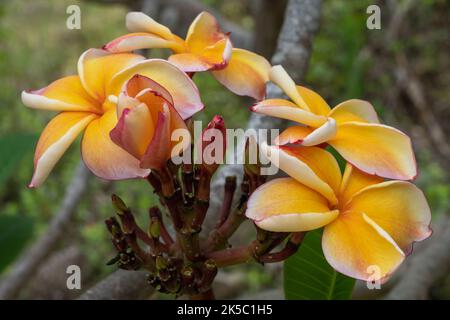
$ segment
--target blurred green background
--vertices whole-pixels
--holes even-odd
[[[128,8],[123,5],[98,3],[94,1],[55,0],[14,0],[0,2],[0,106],[3,110],[0,122],[0,275],[6,273],[12,262],[30,245],[44,233],[49,222],[57,211],[65,190],[80,159],[79,141],[69,149],[43,186],[37,189],[26,188],[32,174],[34,146],[41,131],[54,113],[28,109],[21,104],[20,95],[21,90],[40,88],[63,76],[76,73],[76,63],[79,56],[86,48],[97,47],[126,32],[124,21]],[[401,87],[393,69],[398,58],[406,56],[414,73],[422,83],[426,98],[426,112],[432,113],[442,127],[448,141],[448,128],[450,92],[448,85],[450,72],[449,51],[450,10],[448,0],[423,0],[405,16],[402,31],[391,39],[387,37],[385,22],[391,17],[382,14],[382,30],[370,30],[366,28],[366,7],[375,1],[339,1],[324,1],[322,13],[322,26],[316,38],[306,84],[322,94],[332,106],[348,98],[359,98],[371,101],[386,123],[399,127],[413,137],[421,174],[416,182],[424,191],[430,203],[434,217],[448,213],[450,188],[448,181],[448,160],[430,136],[421,114]],[[87,287],[115,269],[104,264],[115,255],[102,220],[112,215],[109,196],[112,192],[121,195],[144,218],[147,208],[155,201],[150,188],[145,181],[124,181],[112,183],[90,179],[89,190],[82,200],[70,228],[57,249],[59,253],[72,246],[77,247],[76,261],[84,266],[83,286]],[[197,118],[208,120],[215,114],[222,114],[228,127],[245,127],[252,102],[230,94],[208,74],[202,74],[195,77],[207,110]],[[204,3],[217,9],[227,18],[250,32],[254,29],[256,17],[248,1],[236,1],[205,0]],[[273,286],[278,277],[259,266],[251,266],[246,269],[245,281],[250,292]],[[73,4],[81,6],[82,30],[67,30],[66,25],[66,7]],[[53,297],[30,286],[20,294],[24,298]],[[389,9],[388,5],[381,1],[381,7]],[[154,52],[155,57],[165,52]]]

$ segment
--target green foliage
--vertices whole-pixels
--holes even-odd
[[[16,258],[33,234],[33,220],[28,216],[21,215],[5,216],[1,215],[0,218],[0,273]]]
[[[326,300],[336,299],[341,300],[350,299],[355,280],[339,273],[332,268],[327,262],[323,254],[321,247],[322,230],[315,230],[308,233],[296,254],[295,254],[285,261],[284,268],[284,283],[285,295],[287,299],[294,300],[298,299],[305,300],[313,299]]]
[[[0,137],[0,161],[1,165],[0,170],[0,186],[14,173],[16,168],[21,162],[21,161],[26,154],[30,153],[34,146],[37,138],[35,135],[14,133]]]

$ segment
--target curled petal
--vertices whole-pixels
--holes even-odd
[[[299,143],[304,146],[313,146],[321,144],[330,140],[334,138],[336,134],[337,130],[336,121],[332,118],[328,118],[326,122],[321,126],[313,131],[308,135],[303,138]]]
[[[333,204],[337,204],[337,198],[335,192],[338,189],[340,180],[340,173],[338,164],[332,155],[326,151],[317,147],[305,147],[297,146],[293,147],[279,146],[269,146],[265,143],[261,143],[260,147],[263,154],[276,166],[285,172],[290,176],[306,186],[320,193]]]
[[[307,136],[314,130],[310,128],[305,126],[293,126],[285,129],[280,135],[275,138],[274,143],[277,145],[296,144],[300,144],[306,136]]]
[[[41,135],[36,148],[34,159],[34,164],[35,168],[32,180],[29,185],[29,187],[38,187],[43,183],[55,165],[79,134],[90,122],[97,117],[91,113],[83,112],[62,112],[53,118],[48,124]]]
[[[296,103],[298,107],[307,111],[311,111],[297,88],[296,84],[281,65],[277,65],[272,67],[269,73],[270,80],[282,89],[286,95],[292,99]]]
[[[379,124],[373,124],[358,122],[348,122],[337,126],[338,128],[335,138],[328,142],[332,146],[349,162],[364,172],[382,177],[393,179],[406,180],[414,179],[417,174],[417,170],[416,163],[410,139],[409,137],[400,131],[391,127]]]
[[[147,106],[143,102],[137,106],[131,109],[125,109],[122,114],[117,124],[110,133],[111,140],[136,158],[140,160],[144,154],[153,136],[154,130],[155,130],[150,112]]]
[[[110,132],[116,125],[118,121],[115,110],[111,109],[101,117],[92,121],[86,130],[82,142],[82,153],[83,159],[88,168],[97,176],[103,179],[110,180],[117,180],[141,177],[145,177],[149,174],[149,170],[140,169],[138,160],[113,142],[110,137]]]
[[[431,230],[429,226],[431,221],[431,212],[425,197],[420,189],[408,182],[402,181],[388,181],[381,183],[369,186],[356,193],[347,205],[347,210],[363,212],[374,221],[389,234],[406,254],[409,254],[412,248],[412,243],[416,241],[422,241],[431,235]]]
[[[268,75],[270,68],[269,62],[263,57],[249,51],[235,48],[232,51],[231,59],[223,70],[215,71],[213,73],[214,77],[223,85],[231,91],[236,94],[245,96],[249,96],[257,100],[262,100],[265,96],[265,85],[268,80]]]
[[[138,63],[124,70],[115,76],[111,83],[112,90],[119,92],[124,83],[137,74],[142,75],[149,78],[163,87],[172,95],[174,107],[183,119],[187,119],[197,112],[204,108],[200,99],[199,92],[193,81],[183,72],[171,63],[161,59],[150,59]]]
[[[167,160],[169,160],[171,154],[170,127],[170,114],[168,109],[166,105],[163,111],[158,113],[158,117],[156,123],[154,135],[144,155],[141,160],[140,166],[143,168],[159,169],[166,164]]]
[[[384,181],[384,179],[377,176],[368,174],[347,163],[343,176],[340,188],[339,196],[341,205],[343,208],[350,201],[354,194],[366,187],[380,183]]]
[[[78,76],[68,76],[55,81],[46,87],[35,91],[23,91],[21,95],[22,101],[26,106],[32,108],[56,111],[80,111],[97,112],[101,111],[101,105],[86,92],[82,85]]]
[[[307,231],[322,227],[335,219],[338,214],[338,210],[329,210],[327,200],[318,193],[291,178],[279,178],[270,181],[257,188],[250,198],[247,205],[246,216],[251,219],[261,228],[265,230],[277,232],[294,232]]]
[[[145,76],[139,74],[135,74],[130,80],[128,80],[125,86],[125,91],[128,96],[133,97],[137,97],[142,94],[149,89],[157,95],[161,96],[165,100],[170,104],[173,105],[174,103],[172,96],[169,91],[161,85],[155,81]]]
[[[319,116],[312,113],[299,108],[295,105],[287,100],[281,99],[267,99],[269,100],[264,100],[258,103],[252,107],[252,111],[270,116],[276,117],[297,122],[316,128],[327,122],[327,118],[323,116]]]
[[[114,102],[117,106],[116,111],[117,109],[117,117],[119,120],[125,109],[131,109],[137,106],[141,103],[139,100],[124,93],[120,93],[118,97],[116,102]]]
[[[168,40],[172,39],[173,35],[169,28],[155,21],[155,20],[141,12],[129,12],[126,16],[126,25],[127,29],[131,32],[145,32],[153,34],[158,36],[164,39],[168,39]]]
[[[228,37],[221,30],[214,16],[207,12],[203,11],[197,16],[190,26],[188,30],[186,38],[186,42],[191,52],[199,54],[207,47],[214,45],[217,42]]]
[[[78,63],[78,72],[83,86],[88,93],[94,98],[102,103],[111,94],[118,95],[120,91],[120,87],[115,91],[111,90],[110,85],[112,79],[118,72],[138,62],[144,60],[143,56],[127,53],[114,54],[110,53],[105,50],[95,49],[89,49],[80,56]]]
[[[159,48],[173,48],[177,46],[177,42],[172,41],[165,39],[153,34],[139,32],[141,33],[133,33],[122,36],[115,39],[103,46],[103,49],[113,53],[117,53],[130,52],[136,50],[142,49]]]
[[[327,102],[317,93],[312,90],[302,86],[296,86],[297,90],[309,108],[312,113],[319,115],[327,116],[331,109]]]
[[[356,99],[352,99],[343,102],[338,105],[332,109],[328,116],[334,118],[338,124],[355,121],[359,122],[380,123],[376,112],[372,105],[368,102],[363,100]]]
[[[322,246],[325,257],[331,266],[338,271],[348,276],[365,281],[372,280],[370,281],[384,280],[390,276],[404,260],[405,255],[388,233],[384,230],[374,221],[364,213],[356,212],[349,212],[341,215],[331,223],[325,227],[322,239]]]

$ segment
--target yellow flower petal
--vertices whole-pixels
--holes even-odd
[[[314,130],[310,128],[305,126],[293,126],[285,129],[280,135],[275,138],[274,143],[277,145],[296,144],[300,144],[304,138],[310,134],[310,133]]]
[[[296,232],[312,230],[323,226],[334,220],[338,214],[337,210],[331,211],[328,207],[327,200],[318,193],[312,190],[291,178],[279,178],[270,181],[257,188],[250,198],[247,205],[246,216],[251,219],[261,228],[265,230],[277,232]]]
[[[383,182],[384,179],[374,175],[370,175],[360,170],[348,163],[347,162],[346,166],[340,187],[339,200],[341,207],[345,206],[357,192],[366,187]]]
[[[335,192],[338,190],[341,177],[338,165],[336,161],[332,155],[323,149],[316,147],[307,147],[295,146],[291,147],[281,146],[268,146],[264,141],[260,146],[263,154],[276,166],[285,172],[290,176],[306,186],[318,192],[330,201],[331,204],[337,204],[337,198]]]
[[[319,115],[327,116],[331,109],[325,100],[318,94],[312,90],[302,86],[296,86],[297,90],[309,108],[312,113]]]
[[[422,241],[431,235],[431,230],[429,226],[431,221],[431,213],[426,199],[421,190],[409,182],[401,181],[388,181],[366,187],[356,194],[353,197],[347,206],[347,210],[363,212],[374,221],[389,234],[406,254],[410,253],[413,241]]]
[[[56,111],[78,111],[101,112],[101,104],[90,96],[83,87],[78,76],[68,76],[55,81],[46,87],[35,91],[23,91],[21,96],[23,104],[28,107],[32,108]]]
[[[338,126],[336,137],[328,143],[334,147],[346,160],[359,169],[367,173],[393,179],[406,180],[414,179],[417,174],[416,162],[411,144],[410,138],[400,131],[391,127],[379,124],[373,124],[357,122],[348,122]]]
[[[124,70],[115,76],[111,83],[111,89],[114,93],[120,91],[124,83],[137,74],[147,77],[154,81],[167,90],[173,98],[174,107],[183,119],[187,119],[197,112],[204,108],[200,98],[199,91],[192,80],[183,72],[171,63],[161,59],[150,59],[138,63]]]
[[[136,50],[142,49],[159,48],[171,48],[177,45],[173,42],[152,34],[139,32],[141,33],[133,33],[122,36],[115,39],[103,46],[103,49],[113,53],[119,53],[130,52]]]
[[[304,146],[313,146],[321,144],[326,142],[334,138],[337,131],[336,122],[333,118],[328,118],[326,122],[321,126],[310,133],[310,134],[303,138],[300,144]]]
[[[233,48],[232,52],[231,59],[223,70],[215,71],[213,73],[214,77],[229,90],[238,95],[249,96],[257,100],[262,100],[265,96],[265,85],[268,80],[268,75],[270,68],[270,64],[265,58],[261,56],[246,50]]]
[[[316,128],[321,126],[327,121],[327,117],[316,115],[308,111],[301,109],[292,103],[286,100],[282,99],[269,99],[261,101],[252,107],[252,111],[270,116],[276,117],[288,120],[294,121]]]
[[[199,14],[192,23],[189,28],[187,34],[186,38],[186,42],[191,52],[198,54],[201,54],[204,49],[209,46],[213,45],[217,42],[227,37],[221,30],[214,16],[209,13],[204,11]]]
[[[367,281],[369,279],[373,281],[386,279],[401,264],[405,257],[405,255],[388,233],[384,230],[364,213],[356,212],[350,212],[343,214],[341,213],[339,217],[325,227],[322,240],[322,246],[325,257],[331,266],[338,271],[348,276],[358,279]]]
[[[141,12],[129,12],[126,16],[126,23],[127,29],[131,32],[147,32],[168,40],[172,39],[173,35],[169,28],[157,22],[150,17]]]
[[[296,84],[281,65],[277,65],[272,67],[269,73],[269,79],[273,82],[283,90],[286,95],[294,101],[298,107],[307,111],[311,111],[297,88]]]
[[[48,124],[42,133],[38,142],[35,153],[34,162],[35,169],[32,180],[29,185],[29,187],[38,187],[43,183],[55,165],[79,134],[90,122],[96,118],[95,114],[84,112],[62,112],[53,118]]]
[[[140,61],[144,60],[143,56],[128,53],[114,54],[108,52],[104,50],[96,49],[89,49],[82,54],[78,62],[78,72],[84,88],[91,96],[101,102],[103,102],[110,94],[119,95],[120,89],[114,91],[110,89],[110,83],[114,76],[120,71]]]
[[[185,72],[199,72],[206,71],[214,67],[214,65],[208,62],[205,58],[200,55],[191,53],[181,53],[175,54],[170,56],[168,60],[173,64]]]
[[[115,110],[111,109],[105,113],[102,117],[92,121],[86,129],[82,142],[82,153],[83,159],[88,168],[96,175],[101,178],[108,180],[117,180],[141,177],[145,177],[149,174],[149,170],[139,168],[139,161],[114,143],[110,138],[110,131],[114,128],[118,121]]]
[[[368,102],[363,100],[356,99],[352,99],[343,102],[338,105],[332,109],[328,116],[333,118],[340,124],[347,122],[354,122],[352,121],[360,122],[379,123],[379,120],[377,114],[372,105]]]

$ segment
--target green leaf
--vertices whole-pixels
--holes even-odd
[[[17,257],[33,234],[33,221],[31,217],[23,215],[6,215],[0,217],[0,273]]]
[[[350,299],[355,282],[355,280],[339,273],[332,268],[327,262],[322,251],[321,244],[322,230],[315,230],[308,232],[297,253],[285,261],[284,266],[284,288],[286,298],[290,300],[343,300]]]
[[[16,168],[20,163],[21,160],[29,153],[33,151],[36,140],[36,136],[29,134],[19,134],[8,134],[0,137],[0,164],[1,162],[0,171],[0,185],[4,183],[10,176],[12,176]]]

